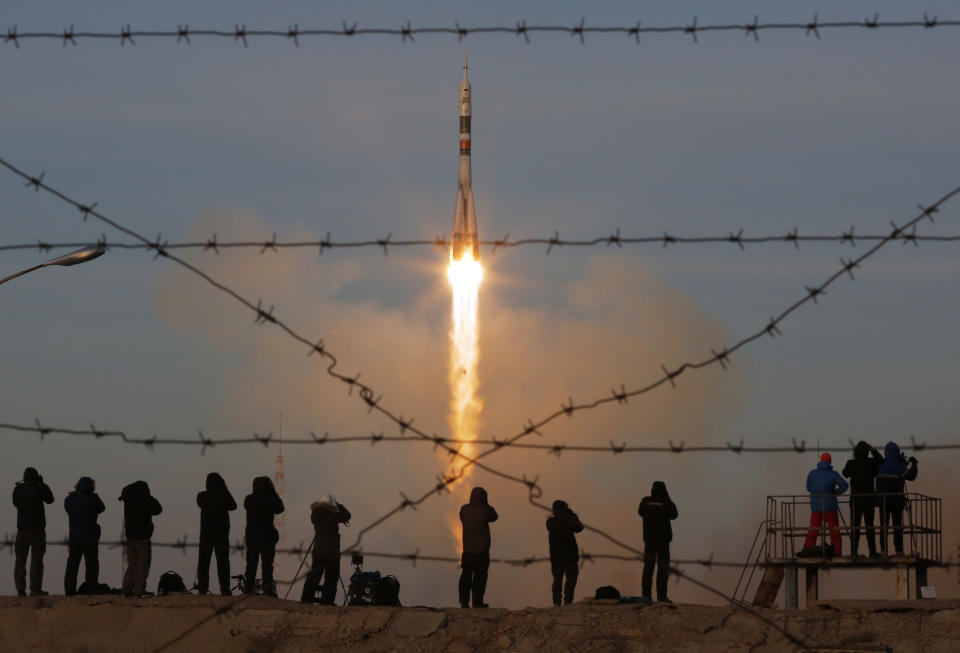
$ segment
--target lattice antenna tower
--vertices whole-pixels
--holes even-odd
[[[284,457],[282,450],[282,411],[280,417],[277,455],[275,461],[274,485],[276,490],[282,501],[286,502],[285,491]],[[281,513],[276,519],[275,525],[279,534],[278,548],[285,548],[286,544],[286,526],[285,513]],[[282,556],[275,556],[273,566],[274,578],[282,578]]]

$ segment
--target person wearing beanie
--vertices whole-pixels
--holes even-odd
[[[871,558],[878,557],[875,540],[874,517],[876,504],[875,489],[876,477],[883,458],[875,448],[861,440],[854,448],[854,457],[845,464],[842,475],[850,480],[851,557],[856,558],[858,554],[860,522],[863,521],[865,528],[865,537]]]
[[[545,521],[548,535],[551,570],[553,578],[552,597],[554,606],[561,606],[561,590],[563,590],[563,600],[566,605],[572,604],[579,571],[579,550],[575,535],[583,530],[583,525],[576,514],[565,501],[555,500],[552,506],[552,516]],[[562,585],[566,576],[566,585]]]
[[[889,441],[885,447],[884,460],[878,471],[877,483],[881,512],[881,550],[884,556],[887,552],[887,531],[889,523],[893,522],[893,537],[896,555],[904,555],[903,534],[903,512],[906,505],[905,482],[916,480],[918,473],[918,461],[914,456],[906,458],[896,443]]]
[[[42,589],[43,570],[43,559],[46,547],[46,539],[45,528],[46,524],[44,504],[52,504],[54,500],[52,492],[35,468],[27,467],[24,472],[22,481],[17,482],[13,491],[12,501],[17,510],[17,532],[14,546],[15,554],[14,580],[18,596],[25,596],[27,580],[26,559],[30,554],[30,594],[35,597],[49,594]]]
[[[301,603],[314,603],[316,592],[322,580],[320,603],[326,605],[335,605],[337,584],[340,574],[340,561],[341,557],[339,524],[347,524],[352,516],[349,510],[331,494],[311,504],[311,520],[315,533],[312,552],[312,563],[302,590]]]
[[[810,495],[811,514],[810,525],[805,541],[804,550],[800,553],[810,552],[816,543],[821,530],[821,525],[825,522],[830,528],[830,536],[835,556],[842,556],[842,541],[839,529],[837,495],[844,493],[849,487],[844,478],[831,467],[832,459],[830,453],[824,452],[821,456],[816,468],[810,471],[807,478],[806,487]]]
[[[670,559],[670,543],[673,537],[673,530],[670,522],[678,517],[678,509],[670,497],[664,481],[655,481],[652,485],[650,496],[644,497],[638,507],[638,513],[643,520],[644,564],[642,575],[642,590],[641,603],[652,603],[651,591],[655,565],[657,572],[656,588],[658,602],[671,602],[667,595]]]
[[[95,492],[95,481],[89,477],[82,477],[77,482],[74,490],[65,498],[64,507],[69,519],[68,552],[64,584],[66,596],[76,595],[79,566],[82,557],[85,564],[85,582],[88,593],[98,587],[99,566],[98,551],[101,529],[97,521],[98,515],[105,511],[105,504]]]

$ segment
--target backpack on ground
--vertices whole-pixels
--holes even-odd
[[[401,606],[399,598],[400,585],[398,580],[395,576],[390,575],[382,577],[373,590],[373,605],[382,606]]]
[[[595,592],[594,600],[611,599],[618,600],[621,596],[618,590],[614,586],[600,586]]]
[[[186,594],[188,591],[181,576],[175,572],[171,571],[167,571],[160,576],[157,588],[157,595],[160,596],[172,594]]]

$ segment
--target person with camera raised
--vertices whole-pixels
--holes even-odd
[[[884,556],[887,552],[887,530],[889,522],[893,523],[895,555],[904,555],[903,536],[903,512],[906,505],[905,482],[915,480],[918,475],[918,461],[914,456],[906,458],[896,443],[889,441],[885,448],[884,462],[878,470],[877,483],[881,512],[881,550]]]
[[[127,556],[127,567],[122,580],[122,594],[128,597],[139,597],[153,595],[146,588],[152,560],[152,545],[151,540],[154,530],[153,517],[162,513],[162,506],[152,495],[148,484],[141,479],[124,487],[119,498],[124,504],[125,551]]]
[[[305,580],[301,599],[302,603],[314,603],[316,592],[322,581],[321,595],[319,603],[326,605],[335,605],[337,585],[340,574],[340,541],[339,524],[347,524],[352,516],[350,511],[331,494],[311,504],[311,519],[315,532],[312,554],[312,564]]]
[[[229,537],[230,523],[229,512],[237,509],[237,504],[220,473],[212,472],[207,475],[205,484],[206,490],[198,493],[196,500],[201,512],[201,520],[198,557],[197,587],[200,594],[207,594],[209,587],[209,572],[211,556],[216,555],[217,573],[221,595],[227,596],[231,595],[230,586]]]
[[[64,501],[64,508],[68,515],[69,530],[68,539],[68,555],[66,565],[64,585],[66,595],[71,596],[77,594],[77,580],[81,558],[85,564],[85,582],[87,593],[98,587],[99,568],[98,545],[101,535],[101,528],[97,521],[99,515],[105,511],[105,505],[97,493],[94,479],[87,477],[81,477],[76,484],[74,491],[70,492]]]
[[[17,511],[17,532],[14,546],[15,554],[14,580],[18,596],[26,596],[27,575],[26,561],[30,553],[30,594],[35,597],[49,594],[42,589],[43,570],[43,559],[46,548],[46,536],[45,531],[46,521],[44,504],[52,504],[54,500],[52,492],[35,468],[27,467],[24,472],[22,481],[17,482],[14,489],[12,499]]]
[[[552,506],[552,516],[545,521],[548,535],[551,570],[553,578],[552,597],[554,606],[561,606],[561,590],[563,590],[563,601],[567,606],[572,603],[579,570],[579,550],[575,535],[583,530],[583,525],[574,511],[563,500],[555,500]],[[566,586],[562,585],[566,576]]]
[[[477,486],[472,489],[469,502],[461,507],[459,515],[462,526],[462,538],[463,550],[461,560],[461,575],[459,581],[459,601],[462,608],[469,608],[471,597],[473,608],[484,608],[488,607],[484,600],[490,562],[491,538],[489,524],[498,519],[498,513],[488,502],[488,495],[484,488]]]
[[[244,504],[247,520],[245,533],[246,547],[246,561],[244,593],[253,593],[256,588],[256,574],[258,562],[261,566],[263,594],[277,598],[273,583],[273,564],[279,533],[274,525],[274,516],[284,511],[284,505],[269,477],[262,476],[254,479],[252,483],[252,493],[245,497]]]

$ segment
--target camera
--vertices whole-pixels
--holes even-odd
[[[351,564],[355,566],[362,567],[364,561],[364,557],[361,553],[353,552],[351,555]]]

